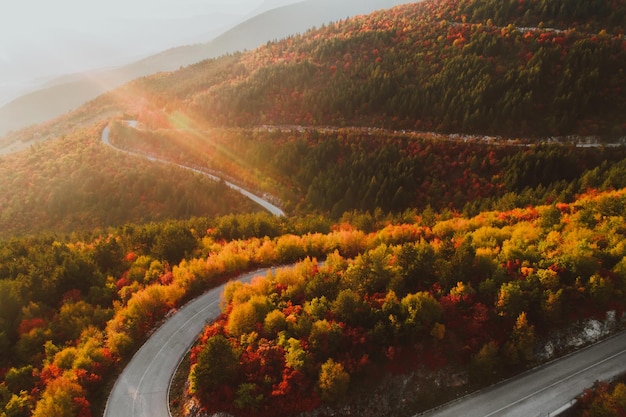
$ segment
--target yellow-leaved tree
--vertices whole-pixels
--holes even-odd
[[[347,393],[350,381],[350,375],[345,370],[342,364],[338,363],[331,359],[328,359],[321,367],[319,377],[318,385],[320,392],[320,396],[323,401],[327,403],[335,403],[343,399]]]

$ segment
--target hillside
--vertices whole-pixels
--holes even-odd
[[[439,383],[462,383],[462,389],[473,388],[532,365],[567,348],[566,336],[577,330],[569,325],[604,316],[607,310],[623,311],[625,276],[624,189],[616,192],[587,194],[572,203],[484,213],[472,217],[414,216],[412,221],[369,217],[370,232],[346,222],[334,226],[320,217],[277,218],[266,214],[232,216],[119,227],[62,237],[49,234],[0,241],[0,409],[11,415],[50,415],[87,416],[100,414],[108,383],[151,330],[172,309],[241,271],[314,257],[327,260],[322,266],[310,258],[296,268],[255,280],[251,285],[231,284],[226,290],[223,318],[206,329],[191,357],[197,364],[191,374],[191,388],[210,410],[228,410],[237,415],[291,415],[324,404],[343,408],[347,399],[360,415],[408,415],[445,399],[447,395],[432,397],[430,375],[438,375]],[[402,391],[394,391],[409,372],[421,370]],[[553,343],[551,352],[543,350],[547,339]]]
[[[271,42],[255,50],[209,60],[169,73],[142,78],[101,97],[56,120],[11,134],[6,140],[23,143],[61,136],[74,129],[122,116],[140,119],[141,135],[117,135],[124,146],[158,152],[163,158],[218,170],[254,188],[278,195],[292,213],[321,212],[337,219],[351,210],[394,212],[415,209],[453,210],[473,214],[482,210],[503,209],[558,200],[568,201],[591,188],[621,188],[624,155],[622,148],[544,146],[534,149],[521,146],[557,134],[602,135],[601,140],[615,140],[623,136],[624,78],[620,76],[626,55],[618,24],[623,18],[624,3],[597,3],[584,21],[567,9],[547,8],[548,2],[532,2],[533,8],[508,7],[505,14],[490,3],[439,0],[400,6],[332,24],[283,41]],[[451,137],[422,133],[425,129],[479,134],[475,136]],[[535,24],[552,29],[531,29],[502,24],[505,18],[516,24]],[[511,142],[480,135],[496,133],[522,140]],[[32,212],[31,218],[40,219],[45,214]],[[603,34],[589,35],[605,25]],[[361,124],[362,130],[344,128]],[[24,221],[12,223],[15,231]]]
[[[70,135],[40,144],[34,145],[27,151],[0,159],[0,234],[4,237],[47,231],[59,233],[68,233],[130,223],[144,223],[175,218],[188,218],[194,216],[220,215],[236,212],[246,212],[258,210],[250,201],[222,184],[172,166],[156,164],[142,158],[126,156],[105,147],[100,141],[101,132],[104,125],[100,124],[89,128],[77,129]]]
[[[218,57],[225,54],[255,48],[268,41],[280,39],[294,34],[301,33],[312,27],[399,4],[400,0],[372,0],[353,2],[345,0],[323,1],[324,2],[308,0],[287,5],[276,3],[277,7],[271,10],[264,10],[272,4],[266,4],[259,15],[253,16],[209,41],[173,48],[118,68],[101,70],[72,75],[56,81],[45,87],[18,98],[0,108],[0,136],[9,132],[59,116],[106,92],[134,79],[163,71],[171,71],[206,59]]]
[[[382,129],[285,128],[281,129],[263,128],[248,129],[234,128],[215,128],[207,130],[172,129],[138,130],[120,127],[116,132],[117,143],[125,148],[154,153],[179,162],[209,167],[226,173],[255,188],[278,194],[288,210],[298,213],[322,212],[337,220],[346,211],[400,213],[408,209],[453,210],[471,214],[490,209],[507,209],[552,201],[568,202],[591,188],[605,190],[626,187],[626,150],[622,147],[577,147],[572,145],[548,144],[532,146],[504,141],[485,142],[479,138],[466,137],[462,140],[431,134],[387,131]]]
[[[295,416],[323,405],[332,407],[312,415],[411,416],[450,398],[451,393],[484,387],[491,381],[541,362],[559,350],[567,351],[567,326],[586,317],[604,318],[606,311],[615,308],[619,318],[623,312],[624,265],[623,234],[619,232],[623,207],[623,192],[584,197],[571,205],[561,204],[502,212],[485,212],[471,218],[456,218],[436,222],[433,226],[389,225],[372,240],[363,235],[364,249],[354,258],[341,249],[329,255],[324,265],[308,260],[293,268],[270,274],[249,284],[229,283],[224,291],[223,316],[206,328],[191,353],[190,391],[210,413],[227,410],[233,416]]]
[[[625,134],[623,115],[626,102],[622,68],[626,67],[626,42],[621,31],[624,21],[624,2],[534,1],[529,9],[519,2],[505,2],[503,14],[493,3],[464,0],[435,0],[409,4],[336,23],[283,41],[270,43],[234,59],[211,60],[171,73],[140,80],[135,85],[154,103],[168,103],[168,113],[182,112],[194,120],[216,125],[357,125],[463,133],[493,134],[516,138],[574,135],[599,135],[612,141]],[[561,3],[575,6],[556,7]]]
[[[234,53],[132,81],[54,120],[12,133],[5,139],[28,148],[0,160],[0,416],[99,416],[117,373],[161,321],[190,299],[248,270],[297,262],[297,266],[244,283],[227,285],[222,316],[205,330],[191,351],[186,392],[209,411],[226,411],[236,416],[290,416],[318,408],[318,415],[407,416],[539,364],[572,348],[567,341],[592,319],[604,322],[608,333],[622,329],[626,287],[626,147],[618,144],[626,134],[626,45],[625,0],[426,0],[339,21],[244,52]],[[109,124],[113,145],[178,164],[223,172],[238,182],[280,197],[289,216],[277,217],[261,212],[221,184],[181,169],[110,149],[101,142],[102,128]],[[121,121],[137,119],[137,128]],[[171,406],[184,406],[177,397]]]

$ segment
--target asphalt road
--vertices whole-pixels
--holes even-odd
[[[494,386],[420,416],[427,417],[540,417],[553,416],[586,388],[591,387],[595,381],[609,379],[626,371],[626,331],[605,341],[523,374],[506,382]],[[104,417],[169,417],[168,392],[171,379],[179,363],[197,338],[206,323],[215,319],[220,313],[219,302],[224,285],[210,291],[183,307],[160,327],[134,356],[118,379],[107,402]],[[240,281],[248,282],[255,276],[266,274],[267,270],[260,270],[239,276]]]
[[[540,417],[553,416],[597,380],[608,380],[626,371],[626,332],[556,361],[432,411],[421,415],[425,417]],[[158,329],[136,354],[118,379],[111,393],[105,409],[104,417],[169,417],[168,391],[171,378],[180,362],[207,322],[216,318],[220,312],[219,305],[221,286],[192,301],[169,319],[162,327]],[[243,193],[276,215],[285,215],[280,209],[233,184],[227,184]],[[110,146],[108,126],[102,133],[102,141]],[[261,271],[240,276],[241,281],[249,281]],[[180,166],[214,178],[219,178],[193,168]],[[141,154],[135,154],[153,160],[157,159]]]
[[[110,142],[109,133],[110,131],[107,125],[102,132],[102,142],[107,145],[117,150],[128,154],[142,157],[150,160],[164,163],[173,164],[181,168],[195,172],[208,177],[215,181],[223,181],[228,187],[237,191],[261,206],[275,216],[285,216],[284,211],[270,202],[239,186],[223,179],[218,176],[187,166],[173,163],[169,161],[140,153],[124,150],[115,146]],[[134,127],[137,123],[130,120],[129,124]]]
[[[422,415],[426,417],[540,417],[553,416],[597,380],[608,380],[626,371],[626,331],[602,342],[504,382]],[[107,402],[104,417],[169,417],[168,392],[171,379],[178,365],[207,322],[215,319],[220,313],[219,302],[224,285],[210,291],[183,307],[160,327],[134,356],[118,379]],[[256,275],[265,275],[266,269],[239,276],[240,281],[248,282]]]
[[[169,417],[168,394],[170,382],[179,364],[207,323],[216,319],[220,313],[219,303],[224,284],[191,301],[172,316],[156,331],[133,357],[116,382],[106,404],[104,417]],[[237,277],[241,282],[249,282],[254,276],[265,275],[268,270],[260,270]]]
[[[538,417],[555,416],[580,394],[599,380],[608,380],[626,371],[626,331],[611,338],[546,365],[527,372],[522,375],[469,396],[434,411],[420,415],[426,417]]]

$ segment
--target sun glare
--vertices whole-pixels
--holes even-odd
[[[217,154],[212,156],[222,158],[226,157],[229,160],[234,162],[241,167],[242,160],[217,142],[211,140],[211,128],[201,121],[194,119],[187,114],[182,112],[174,112],[168,119],[175,132],[176,140],[180,146],[192,151],[196,151],[214,149]]]

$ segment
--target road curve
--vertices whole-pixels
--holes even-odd
[[[170,382],[180,362],[207,323],[216,319],[220,313],[219,302],[225,283],[188,303],[172,316],[153,334],[133,357],[117,380],[105,406],[104,417],[169,417],[168,394]],[[254,276],[265,275],[267,268],[239,276],[237,280],[248,283]]]
[[[626,371],[626,331],[602,342],[519,376],[419,416],[426,417],[538,417],[554,416],[576,397],[597,380],[608,380]],[[107,402],[103,417],[169,417],[168,392],[171,378],[180,362],[207,322],[215,319],[220,314],[219,301],[224,285],[210,291],[186,305],[159,328],[134,356],[116,382]],[[233,184],[226,182],[228,186],[246,195],[275,215],[282,216],[284,212],[272,204]],[[166,163],[171,162],[117,148],[110,143],[108,126],[102,131],[102,140],[105,144],[123,152]],[[179,167],[200,173],[219,181],[219,177],[176,163]],[[240,281],[248,282],[262,270],[239,276]]]
[[[421,414],[422,417],[505,417],[541,417],[556,416],[568,406],[580,394],[599,380],[609,380],[626,371],[626,332],[622,332],[604,341],[528,372],[510,380],[486,389],[433,411]]]
[[[268,201],[241,187],[212,174],[190,167],[184,165],[178,164],[162,159],[157,158],[137,152],[134,152],[122,149],[115,146],[111,143],[109,135],[110,131],[108,124],[103,130],[101,139],[103,143],[117,150],[125,153],[131,155],[139,156],[154,161],[176,165],[181,168],[189,170],[206,176],[215,181],[223,181],[228,187],[237,191],[261,206],[275,216],[285,216],[285,212],[281,209]],[[136,126],[136,123],[130,122],[129,123],[132,127]]]
[[[626,331],[611,338],[546,365],[437,409],[419,416],[428,417],[544,417],[557,415],[556,411],[561,409],[597,380],[608,380],[626,371]],[[180,362],[194,342],[206,323],[217,318],[220,313],[219,302],[225,283],[188,303],[162,325],[148,340],[133,357],[117,380],[110,394],[105,408],[104,417],[169,417],[168,394],[170,382]],[[262,269],[239,276],[238,281],[249,282],[254,276],[265,275],[267,270]]]

